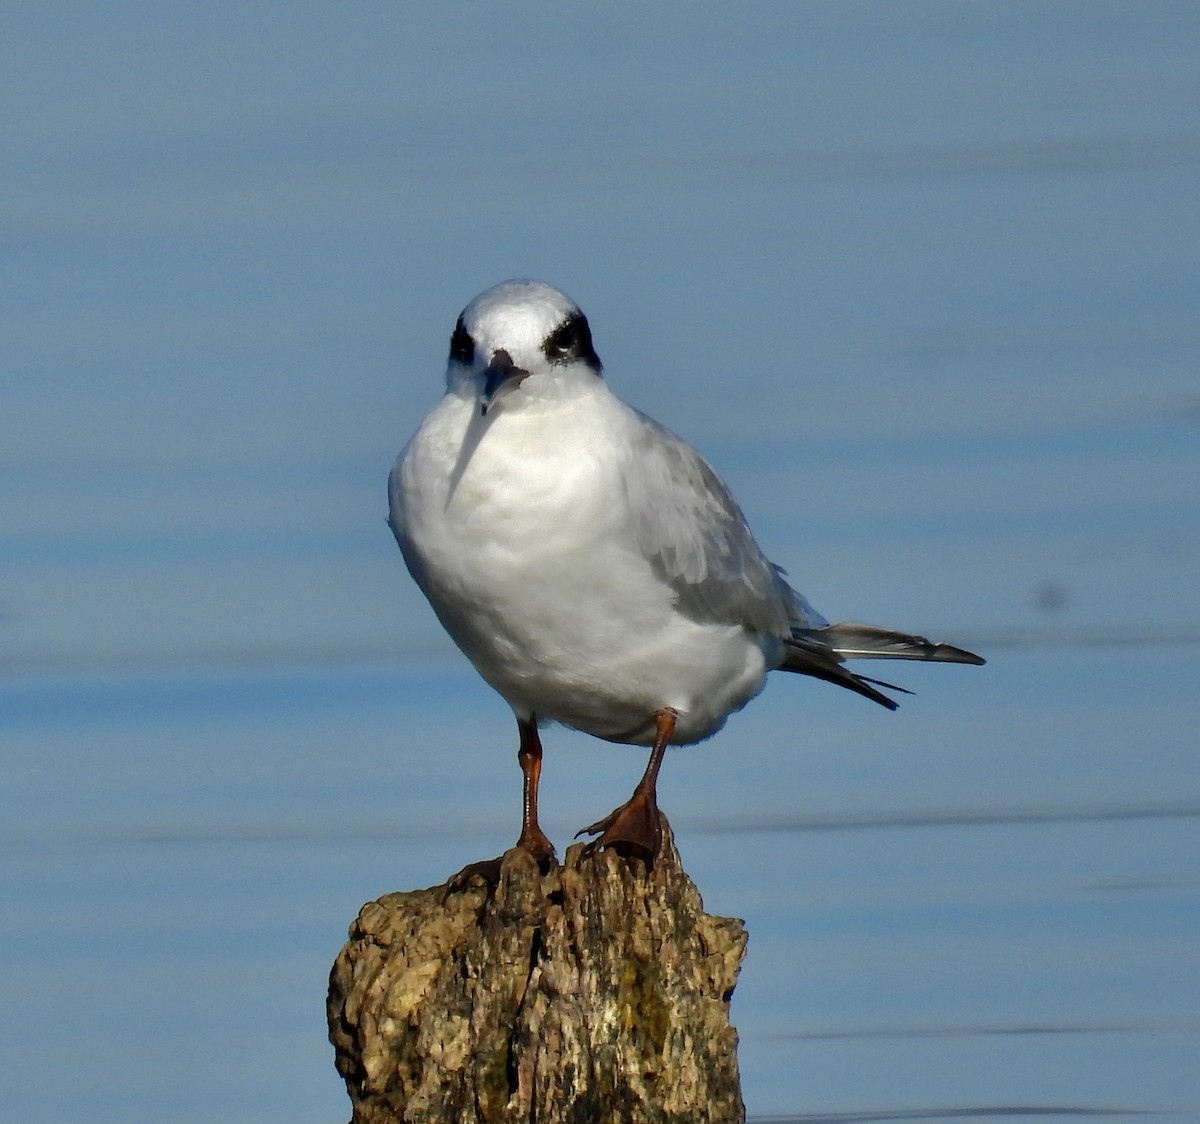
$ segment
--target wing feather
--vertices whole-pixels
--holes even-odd
[[[787,584],[782,571],[763,555],[731,493],[706,461],[690,446],[651,419],[639,414],[624,480],[634,540],[657,574],[674,590],[679,608],[697,621],[736,624],[786,638],[794,627],[819,627],[827,623]]]

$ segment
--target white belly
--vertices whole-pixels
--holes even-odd
[[[556,411],[553,426],[541,425],[537,412],[498,412],[484,420],[470,401],[448,396],[429,418],[402,455],[392,475],[392,521],[408,565],[447,630],[483,676],[523,716],[557,721],[609,740],[648,744],[653,738],[653,712],[668,705],[680,712],[674,742],[691,742],[707,736],[762,688],[768,665],[761,640],[740,626],[699,623],[677,613],[671,588],[655,578],[626,531],[619,480],[613,468],[612,442],[620,439],[622,414],[614,409],[609,431],[602,426],[608,415],[592,400]]]

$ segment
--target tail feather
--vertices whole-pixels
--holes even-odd
[[[897,703],[874,688],[881,687],[908,694],[907,690],[898,686],[856,674],[843,667],[844,660],[854,658],[904,659],[981,665],[986,662],[976,654],[948,644],[934,643],[923,637],[853,622],[845,622],[817,628],[798,628],[793,630],[781,669],[812,676],[854,691],[892,710],[897,709]]]
[[[921,636],[853,622],[841,622],[818,629],[804,630],[804,633],[822,641],[843,658],[887,658],[983,665],[986,661],[974,653],[948,644],[932,642]]]

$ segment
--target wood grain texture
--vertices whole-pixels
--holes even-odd
[[[353,1106],[352,1124],[518,1122],[740,1123],[744,1118],[729,1005],[747,940],[741,921],[706,915],[698,891],[683,870],[665,818],[663,849],[653,869],[609,851],[593,852],[581,844],[570,847],[564,864],[542,875],[529,855],[517,849],[506,853],[494,889],[478,880],[451,894],[444,886],[387,895],[362,907],[330,975],[329,1033]]]

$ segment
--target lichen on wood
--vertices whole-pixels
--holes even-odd
[[[673,1124],[744,1121],[729,1003],[747,941],[741,921],[707,915],[695,886],[683,871],[665,818],[663,849],[650,870],[639,860],[577,844],[568,850],[564,864],[543,874],[526,851],[507,851],[494,887],[475,880],[457,892],[443,886],[385,896],[362,907],[331,973],[328,1010],[331,1041],[353,1105],[352,1124],[524,1124]]]

